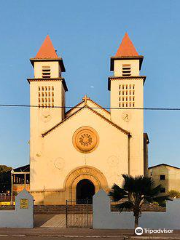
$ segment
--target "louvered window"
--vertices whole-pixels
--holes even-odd
[[[51,76],[50,66],[42,66],[42,78],[50,78]]]
[[[123,64],[122,67],[122,76],[131,76],[131,65],[129,64]]]

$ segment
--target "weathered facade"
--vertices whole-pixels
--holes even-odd
[[[110,92],[110,104],[111,110],[108,111],[86,96],[82,100],[78,105],[66,112],[65,111],[65,95],[68,90],[65,79],[61,76],[65,69],[62,58],[58,57],[48,35],[36,56],[30,59],[34,69],[34,78],[28,79],[30,86],[30,104],[37,107],[32,107],[30,111],[30,189],[35,199],[35,204],[65,204],[66,199],[77,201],[78,199],[91,198],[94,193],[101,189],[108,191],[114,183],[122,184],[122,174],[141,175],[147,174],[147,146],[148,142],[145,138],[143,127],[144,123],[143,114],[143,110],[136,110],[136,108],[143,108],[143,88],[146,77],[140,75],[140,71],[143,59],[137,52],[127,34],[126,34],[115,56],[111,58],[111,70],[113,74],[108,80],[108,88]]]
[[[161,184],[162,188],[162,193],[166,193],[166,195],[169,191],[174,190],[180,192],[180,168],[173,166],[165,164],[158,164],[158,165],[150,167],[149,166],[148,172],[149,176],[154,180],[155,184],[156,185],[157,185]]]

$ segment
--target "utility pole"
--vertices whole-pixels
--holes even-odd
[[[11,173],[11,205],[13,205],[13,178],[14,170],[12,168]]]

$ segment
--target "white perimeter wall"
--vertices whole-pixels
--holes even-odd
[[[96,229],[133,229],[134,227],[134,218],[133,213],[129,212],[121,212],[123,213],[115,212],[111,212],[110,207],[110,199],[107,195],[103,190],[101,190],[93,196],[93,228]],[[176,200],[167,202],[166,211],[167,212],[143,212],[141,217],[140,218],[139,222],[139,226],[143,228],[157,229],[161,228],[162,229],[166,228],[167,229],[180,229],[180,200],[176,199]]]
[[[20,192],[16,198],[15,203],[15,210],[6,210],[8,211],[2,210],[0,212],[0,228],[33,228],[34,223],[33,212],[33,198],[25,189],[21,192]],[[20,206],[20,200],[22,199],[27,199],[28,201],[28,208],[26,209],[21,209]]]

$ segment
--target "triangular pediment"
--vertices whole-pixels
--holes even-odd
[[[89,97],[87,101],[84,100],[84,97],[81,102],[80,102],[72,108],[66,112],[66,117],[70,117],[70,116],[81,108],[85,106],[85,105],[88,106],[102,115],[110,120],[110,112],[94,101],[91,99]]]
[[[58,127],[64,124],[71,119],[76,115],[80,113],[81,111],[86,110],[90,111],[97,116],[101,118],[109,124],[111,125],[125,134],[130,136],[130,133],[126,130],[122,128],[110,120],[99,113],[90,107],[86,105],[84,106],[83,107],[78,109],[78,110],[68,117],[64,119],[64,120],[60,122],[50,129],[42,134],[42,137],[44,137],[50,133]]]

